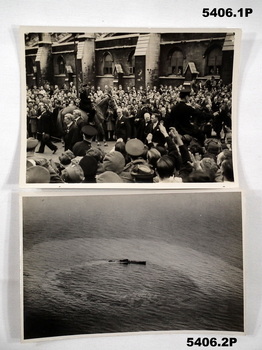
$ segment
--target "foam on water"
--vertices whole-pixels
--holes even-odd
[[[242,330],[242,287],[242,271],[218,258],[198,252],[190,248],[138,239],[82,239],[55,241],[37,244],[25,254],[25,309],[27,313],[45,312],[65,323],[64,334],[100,333],[187,329]],[[125,265],[109,262],[110,259],[122,259],[126,257],[135,260],[147,260],[147,265]],[[26,264],[33,260],[35,264]]]

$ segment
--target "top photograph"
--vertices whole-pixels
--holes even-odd
[[[42,27],[21,28],[21,87],[22,91],[21,116],[22,135],[20,187],[79,188],[175,188],[221,188],[238,186],[236,145],[237,103],[236,67],[238,63],[240,30],[177,30],[165,32],[161,30],[129,30],[118,32],[102,29],[85,32],[85,27],[77,30]]]

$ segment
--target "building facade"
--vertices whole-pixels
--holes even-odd
[[[136,89],[161,85],[176,86],[189,83],[193,80],[205,80],[212,76],[228,84],[232,83],[234,51],[234,33],[208,32],[204,33],[74,33],[25,33],[25,54],[26,82],[28,87],[44,85],[46,81],[53,85],[57,85],[62,88],[71,82],[78,88],[80,83],[104,89],[106,85],[110,87],[122,85],[123,89],[135,86]]]

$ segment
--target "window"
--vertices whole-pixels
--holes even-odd
[[[108,52],[106,55],[105,53],[104,60],[104,64],[103,73],[106,74],[111,74],[112,76],[113,72],[113,61],[112,57]]]
[[[58,74],[65,74],[65,62],[63,57],[61,56],[59,56],[57,60],[58,68]]]
[[[209,52],[207,59],[207,74],[214,75],[219,75],[221,70],[222,60],[222,49],[217,47],[215,48]]]
[[[33,74],[34,72],[34,66],[33,59],[30,57],[26,57],[26,70],[27,74]]]
[[[129,74],[131,75],[135,74],[135,57],[134,55],[135,51],[133,50],[129,55],[128,59],[129,65]]]
[[[181,51],[175,50],[172,55],[171,58],[171,62],[172,74],[175,75],[182,75],[183,69],[183,55]]]

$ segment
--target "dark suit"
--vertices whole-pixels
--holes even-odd
[[[152,140],[153,142],[158,144],[163,145],[166,143],[166,139],[165,138],[161,132],[159,128],[160,123],[158,122],[157,124],[153,125],[152,126],[152,130],[151,132],[153,136]]]
[[[144,143],[145,143],[147,135],[152,132],[152,122],[150,121],[146,122],[143,117],[143,119],[141,119],[139,125],[137,129],[137,138],[138,138]]]
[[[47,146],[53,151],[54,151],[58,148],[51,142],[52,120],[52,116],[51,112],[47,111],[41,115],[39,122],[39,128],[42,134],[41,142],[40,147],[38,152],[40,153],[44,153],[44,149],[46,145]]]
[[[121,117],[123,118],[118,118],[115,125],[115,135],[117,139],[120,138],[122,138],[124,141],[125,143],[131,136],[131,129],[129,121],[127,118]]]
[[[170,117],[168,123],[168,127],[175,127],[177,130],[179,134],[183,135],[188,134],[192,136],[197,138],[202,145],[204,141],[204,135],[195,123],[195,120],[198,116],[198,111],[197,111],[192,107],[188,105],[183,101],[182,101],[177,104],[171,109]]]
[[[182,101],[177,104],[171,109],[169,124],[169,127],[175,127],[179,133],[183,135],[186,134],[192,135],[191,134],[194,129],[193,125],[191,124],[193,121],[195,113],[195,109],[190,106],[188,106],[184,101],[183,103]]]
[[[74,123],[71,124],[64,137],[65,147],[65,151],[69,149],[70,150],[72,151],[75,143],[82,140],[82,137],[78,126]]]

